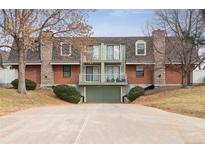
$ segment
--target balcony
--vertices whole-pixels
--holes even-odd
[[[94,46],[90,49],[88,51],[86,54],[81,54],[81,62],[84,63],[98,63],[102,62],[109,63],[120,63],[125,62],[125,46],[123,45],[106,45],[102,44],[100,45]]]
[[[125,74],[80,74],[79,77],[79,84],[82,85],[126,85],[127,83],[127,74],[123,73]]]
[[[121,58],[106,58],[108,57],[103,58],[102,56],[96,57],[94,57],[90,56],[92,57],[83,56],[82,61],[84,63],[98,63],[102,62],[109,63],[122,63],[123,61],[123,59]]]

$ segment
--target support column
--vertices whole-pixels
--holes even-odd
[[[101,62],[101,82],[105,82],[105,71],[104,62]]]

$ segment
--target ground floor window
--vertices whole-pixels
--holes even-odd
[[[111,80],[115,81],[115,80],[120,78],[120,67],[118,66],[107,66],[106,69],[107,81],[113,81]]]
[[[99,81],[100,79],[100,67],[98,66],[87,66],[86,69],[86,81]]]
[[[71,66],[69,65],[63,65],[63,77],[71,77]]]
[[[138,66],[137,64],[136,69],[136,77],[144,77],[144,66]]]

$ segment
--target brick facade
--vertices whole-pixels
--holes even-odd
[[[79,78],[80,69],[80,65],[71,65],[71,77],[64,77],[63,74],[63,65],[55,65],[53,66],[54,74],[54,84],[78,84]]]
[[[41,66],[39,65],[34,65],[32,66],[31,64],[30,66],[26,66],[26,78],[34,81],[39,84],[41,83],[41,78],[40,74],[41,70]]]
[[[166,73],[165,81],[166,79],[166,84],[181,84],[182,79],[180,71],[180,68],[177,68],[177,66],[173,67],[172,65],[166,65],[166,71],[165,75]]]
[[[127,77],[129,85],[130,84],[153,84],[154,69],[154,65],[144,65],[144,77],[136,77],[136,65],[127,65],[126,68]],[[78,65],[71,65],[71,77],[63,77],[63,65],[53,65],[54,75],[54,84],[77,84],[79,80],[80,66]],[[172,65],[166,65],[165,78],[166,85],[167,84],[181,84],[181,74],[177,71],[170,66]],[[41,83],[41,66],[39,65],[27,65],[26,68],[26,79],[29,79],[34,81],[39,84]],[[13,68],[18,69],[18,66],[13,66]]]
[[[127,65],[126,68],[127,77],[129,85],[130,84],[153,84],[153,72],[154,66],[152,65],[143,65],[144,67],[144,76],[142,77],[137,77],[136,74],[136,65]]]
[[[37,83],[38,84],[42,83],[41,82],[41,66],[39,65],[27,65],[26,68],[25,73],[26,79],[29,79]],[[14,69],[18,69],[18,66],[14,65],[16,66],[13,66]]]

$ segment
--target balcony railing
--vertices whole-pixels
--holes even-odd
[[[105,53],[97,55],[92,55],[87,53],[86,55],[82,54],[82,62],[93,62],[108,61],[117,62],[121,62],[125,60],[125,57],[124,52],[120,52],[120,54],[116,56],[109,56]]]
[[[79,83],[82,84],[100,84],[98,83],[103,84],[126,84],[127,82],[127,74],[123,73],[125,74],[80,74],[79,79]]]

